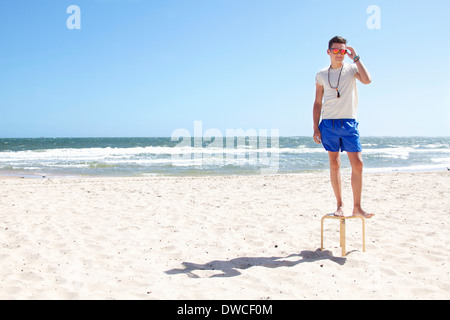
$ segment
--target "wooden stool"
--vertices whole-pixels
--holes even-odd
[[[323,226],[324,220],[328,218],[331,219],[336,219],[340,220],[340,245],[342,248],[342,256],[346,256],[345,239],[345,220],[350,219],[360,218],[362,222],[362,240],[363,252],[365,252],[365,221],[363,217],[354,216],[340,217],[334,216],[334,214],[329,214],[324,216],[323,216],[321,220],[321,251],[323,251]]]

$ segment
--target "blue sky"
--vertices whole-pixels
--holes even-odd
[[[278,129],[283,136],[312,136],[312,111],[316,71],[330,64],[326,51],[328,40],[335,35],[341,35],[348,39],[372,74],[373,82],[369,86],[359,85],[359,104],[358,117],[362,136],[450,136],[450,2],[446,0],[413,1],[317,0],[118,0],[5,0],[0,2],[0,38],[2,42],[0,53],[0,137],[93,137],[170,136],[175,129],[184,128],[193,132],[194,120],[203,121],[203,129],[216,128],[225,133],[225,129]],[[69,30],[65,21],[71,16],[66,11],[71,4],[81,8],[81,30]],[[371,16],[366,10],[371,4],[380,7],[381,29],[369,29],[366,22]]]

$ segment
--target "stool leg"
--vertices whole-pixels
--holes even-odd
[[[321,251],[323,251],[323,228],[324,218],[322,218],[321,221]]]
[[[365,222],[363,217],[361,217],[362,223],[362,229],[363,245],[363,252],[365,252]]]
[[[344,256],[346,255],[345,240],[345,219],[341,219],[340,228],[340,239],[342,250],[342,256]]]

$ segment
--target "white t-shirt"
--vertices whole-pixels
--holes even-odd
[[[324,87],[324,94],[322,108],[322,119],[356,119],[356,115],[358,106],[358,95],[355,75],[358,71],[356,64],[348,64],[344,63],[339,83],[338,89],[340,94],[340,98],[337,98],[337,93],[336,88],[341,70],[341,68],[335,69],[324,68],[317,73],[316,78],[316,83]],[[328,69],[329,71],[329,81],[328,78]]]

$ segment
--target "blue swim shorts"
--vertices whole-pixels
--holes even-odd
[[[359,123],[354,119],[323,119],[319,125],[319,129],[321,133],[322,143],[326,151],[336,152],[340,151],[353,152],[362,152],[358,127]]]

